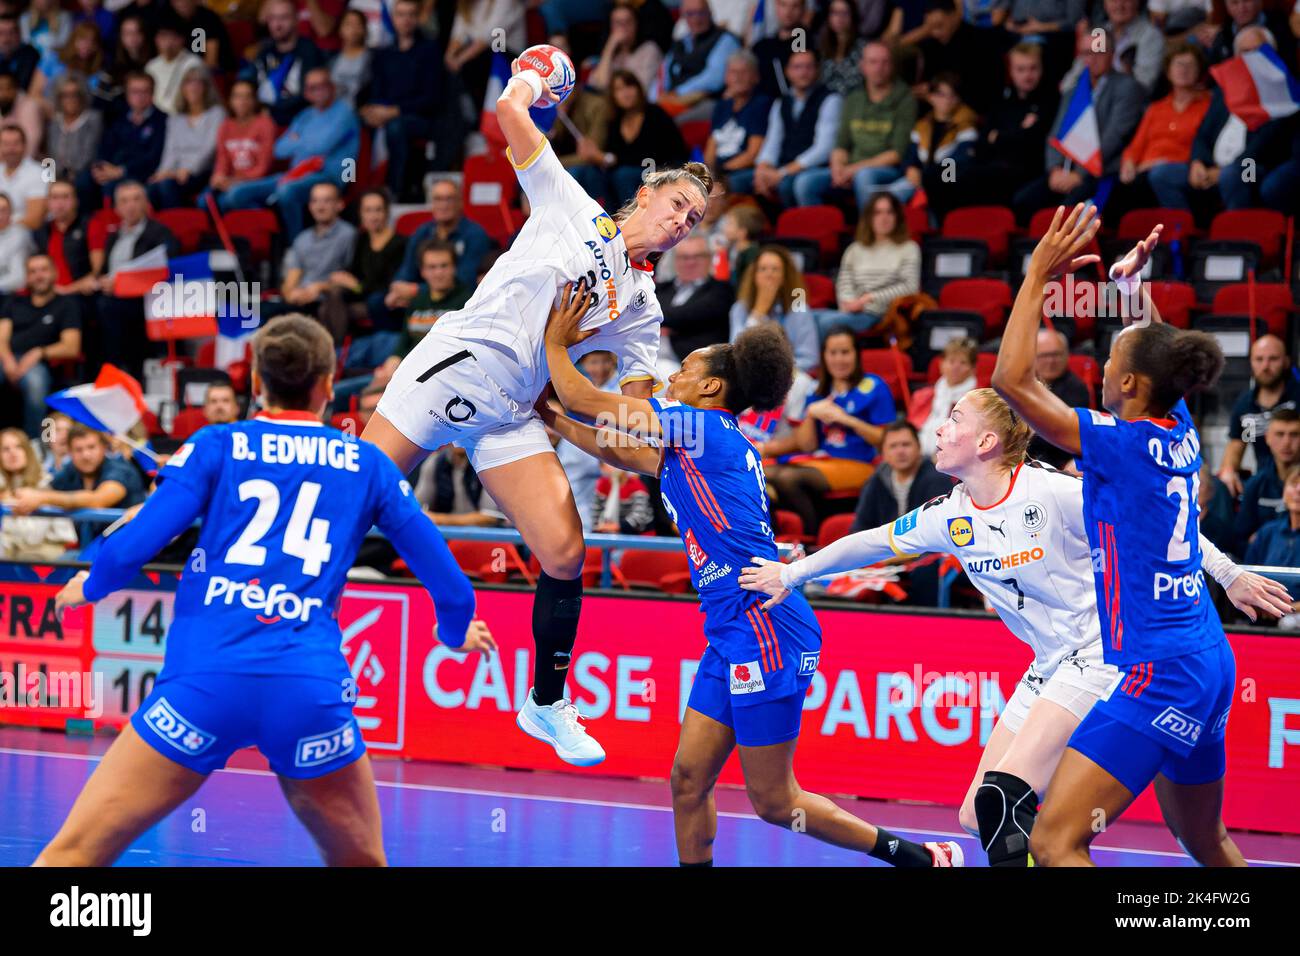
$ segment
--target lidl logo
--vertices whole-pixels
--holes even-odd
[[[619,228],[612,218],[607,213],[603,213],[593,218],[593,223],[596,228],[598,233],[605,242],[610,242],[619,232]]]
[[[954,544],[959,547],[969,546],[973,540],[973,527],[969,517],[963,516],[948,520],[948,531]]]

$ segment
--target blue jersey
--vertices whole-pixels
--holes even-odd
[[[868,424],[879,425],[889,424],[898,417],[893,396],[883,379],[873,374],[866,374],[856,387],[845,392],[831,396],[832,400],[848,414]],[[854,431],[840,424],[827,424],[817,421],[817,428],[819,449],[832,457],[856,460],[868,463],[874,460],[877,453],[874,447]],[[809,403],[817,401],[821,396],[809,396]]]
[[[707,611],[710,605],[734,606],[753,595],[738,586],[739,572],[756,557],[777,560],[761,458],[751,441],[743,434],[735,416],[721,409],[698,409],[681,404],[650,399],[659,419],[665,449],[664,462],[660,478],[663,504],[682,535],[690,564],[693,583]]]
[[[1192,654],[1226,640],[1221,622],[1205,588],[1199,545],[1199,474],[1202,463],[1199,438],[1184,402],[1180,401],[1167,420],[1123,420],[1103,412],[1076,408],[1080,429],[1084,519],[1091,546],[1105,661],[1121,668]]]
[[[359,545],[372,525],[394,535],[410,520],[426,521],[410,487],[390,460],[376,447],[325,426],[306,413],[283,413],[233,424],[209,426],[196,433],[160,471],[160,481],[179,483],[205,503],[197,551],[187,563],[178,587],[165,664],[167,677],[200,672],[324,675],[347,672],[336,615],[338,601]]]
[[[764,475],[758,453],[731,413],[717,409],[702,409],[650,399],[659,419],[665,452],[660,478],[662,499],[685,544],[694,585],[700,597],[709,649],[699,673],[717,678],[718,688],[697,679],[690,706],[732,727],[732,707],[746,710],[805,691],[816,670],[821,645],[820,628],[803,595],[794,592],[781,604],[765,612],[760,606],[766,597],[739,587],[739,572],[756,558],[779,559],[770,522]],[[739,739],[758,745],[780,741],[792,730],[797,733],[799,708],[783,715],[780,728],[735,727]]]

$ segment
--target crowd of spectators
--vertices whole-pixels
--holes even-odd
[[[1294,70],[1300,5],[1264,0],[804,0],[749,0],[141,0],[108,8],[99,0],[0,0],[0,415],[6,515],[0,537],[5,556],[39,557],[94,536],[97,526],[29,515],[36,506],[129,507],[146,495],[149,479],[122,442],[48,415],[45,397],[114,363],[137,378],[164,347],[147,338],[142,300],[115,294],[114,272],[155,248],[178,256],[183,239],[159,217],[168,210],[271,211],[277,240],[260,313],[303,312],[321,320],[340,348],[334,413],[361,427],[400,361],[443,313],[463,307],[507,239],[467,214],[462,169],[492,81],[493,59],[544,39],[572,53],[581,81],[548,135],[573,178],[611,211],[633,196],[646,170],[703,158],[723,185],[696,233],[658,263],[665,375],[693,350],[730,339],[753,324],[778,323],[790,338],[800,371],[783,408],[742,421],[763,456],[774,511],[786,513],[785,535],[813,546],[828,517],[853,514],[856,528],[890,521],[948,485],[931,464],[937,428],[979,377],[979,357],[997,341],[959,337],[934,347],[935,372],[913,392],[864,367],[863,346],[882,347],[911,321],[906,309],[934,288],[918,236],[964,206],[1007,206],[1022,229],[1041,208],[1105,195],[1105,219],[1150,206],[1190,211],[1202,227],[1222,208],[1300,212],[1300,114],[1245,129],[1209,68],[1267,45]],[[1250,347],[1251,384],[1230,406],[1228,447],[1200,483],[1204,528],[1224,550],[1255,563],[1295,564],[1300,544],[1300,386],[1285,339],[1266,334]],[[559,446],[587,531],[671,532],[653,481],[608,470]],[[486,525],[505,523],[462,455],[448,449],[426,462],[415,487],[434,521]],[[1093,344],[1047,328],[1038,337],[1038,375],[1071,406],[1095,403],[1094,390],[1070,369],[1071,354]],[[1088,83],[1100,135],[1100,178],[1053,145],[1076,88]],[[836,210],[831,243],[773,239],[783,212],[814,207]],[[221,381],[207,388],[203,420],[234,421],[250,397]],[[612,357],[594,354],[583,368],[601,387],[616,387]],[[934,566],[912,575],[909,601],[935,601]],[[1070,458],[1036,440],[1030,454],[1069,470]],[[425,212],[418,227],[403,228],[396,209],[413,203]]]

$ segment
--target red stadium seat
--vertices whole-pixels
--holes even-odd
[[[1053,219],[1057,206],[1037,210],[1032,216],[1027,231],[1027,237],[1035,239],[1039,239],[1045,234]]]
[[[1242,282],[1224,286],[1215,294],[1211,311],[1216,314],[1232,314],[1251,315],[1264,320],[1269,332],[1287,341],[1287,329],[1289,317],[1296,310],[1290,287],[1283,283],[1254,283],[1254,308],[1251,310],[1251,284]]]
[[[1130,210],[1122,216],[1116,230],[1116,239],[1135,241],[1146,238],[1156,224],[1163,224],[1162,241],[1168,242],[1177,236],[1188,237],[1197,233],[1193,217],[1189,211],[1169,208],[1146,208]]]
[[[1172,281],[1154,281],[1147,284],[1153,303],[1165,322],[1178,328],[1187,329],[1190,324],[1191,311],[1196,302],[1195,289],[1185,282]]]
[[[618,566],[627,586],[652,588],[670,593],[685,593],[690,590],[690,575],[688,559],[682,552],[629,549],[624,551]]]
[[[514,545],[488,541],[449,540],[447,545],[458,564],[468,577],[490,583],[502,583],[506,581],[511,569],[527,569]]]
[[[839,252],[839,238],[845,229],[844,215],[838,207],[826,205],[788,208],[779,215],[773,234],[778,238],[795,238],[808,239],[818,243],[824,258],[833,258]]]
[[[462,191],[465,216],[483,227],[494,241],[504,246],[511,236],[510,208],[515,205],[519,187],[515,171],[510,162],[501,154],[490,152],[483,155],[469,157],[465,160]]]
[[[906,382],[913,374],[912,358],[908,353],[898,349],[884,348],[862,349],[860,354],[864,373],[875,374],[885,381],[897,401],[903,400],[907,391]]]
[[[1096,360],[1090,356],[1071,354],[1068,358],[1068,369],[1084,382],[1088,389],[1090,407],[1097,407],[1097,388],[1101,382],[1101,368]]]
[[[997,354],[989,352],[978,352],[975,370],[977,387],[981,388],[990,386],[994,369],[996,365]],[[931,384],[937,383],[941,375],[941,368],[942,354],[932,357],[927,372],[927,381]]]
[[[1207,237],[1211,240],[1227,240],[1255,242],[1260,248],[1265,268],[1277,265],[1286,233],[1286,217],[1279,211],[1263,209],[1224,210],[1214,217]]]
[[[171,437],[179,441],[184,441],[200,429],[209,424],[201,408],[184,408],[177,413],[173,420],[170,433]]]
[[[952,210],[946,215],[942,226],[941,235],[947,238],[975,239],[985,242],[988,247],[991,261],[997,264],[1005,261],[1012,233],[1016,231],[1015,217],[1011,210],[1000,206],[974,206]]]
[[[850,513],[833,515],[825,519],[818,530],[817,543],[817,549],[823,548],[849,533],[855,516]]]
[[[1001,279],[969,278],[951,280],[945,284],[940,293],[939,308],[979,312],[985,319],[985,338],[992,337],[1001,332],[1013,300],[1011,287]]]
[[[279,222],[274,212],[268,209],[243,209],[222,214],[222,218],[227,229],[232,237],[242,237],[249,243],[251,256],[258,260],[270,259],[272,255],[273,237],[280,232]]]
[[[428,210],[417,210],[404,213],[398,217],[394,225],[394,230],[400,235],[409,238],[423,225],[432,220],[432,212]]]
[[[184,254],[196,252],[203,233],[210,231],[211,225],[206,211],[194,208],[174,208],[157,211],[153,215],[154,219],[169,229],[176,237]]]
[[[710,120],[696,120],[681,124],[679,128],[688,150],[701,149],[705,146],[712,130],[712,124]]]
[[[811,309],[828,309],[835,308],[837,302],[834,282],[828,277],[820,274],[808,272],[803,275],[805,288],[807,293],[807,307]]]
[[[256,43],[257,25],[252,21],[240,18],[224,19],[223,17],[231,44],[232,49],[237,60],[247,59],[245,52]]]
[[[924,236],[933,232],[929,219],[928,213],[925,209],[909,205],[904,207],[909,231],[913,240],[919,243]]]

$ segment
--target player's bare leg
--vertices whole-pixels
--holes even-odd
[[[974,798],[986,772],[993,770],[1009,749],[1016,738],[1016,733],[1007,728],[1004,719],[1000,717],[993,729],[959,810],[959,823],[965,831],[973,836],[979,836],[979,826],[975,809]]]
[[[671,788],[677,849],[680,863],[685,866],[711,864],[717,827],[715,787],[719,775],[735,745],[734,733],[731,728],[695,710],[687,707],[671,774]]]
[[[1032,704],[1018,733],[1011,734],[1000,720],[984,753],[987,759],[996,741],[1001,754],[987,766],[984,758],[962,808],[964,827],[967,813],[973,818],[991,867],[1022,867],[1030,865],[1029,837],[1036,825],[1039,803],[1074,731],[1080,722],[1079,718],[1064,707],[1050,700],[1040,698]]]
[[[579,723],[577,709],[564,697],[564,687],[576,641],[582,602],[582,570],[586,553],[582,527],[569,483],[556,455],[549,451],[481,471],[479,476],[488,494],[514,525],[542,567],[534,598],[532,624],[535,647],[533,688],[516,720],[523,732],[553,746],[561,759],[578,766],[596,765],[605,759],[604,751]]]
[[[833,845],[868,854],[897,866],[908,867],[931,867],[937,865],[962,865],[959,845],[952,843],[921,845],[898,837],[847,812],[824,796],[802,790],[793,773],[793,758],[798,742],[797,738],[786,742],[766,746],[738,748],[748,794],[755,811],[761,819],[776,826],[805,833]],[[940,864],[937,860],[938,853],[946,853],[948,862]]]
[[[1179,785],[1162,775],[1157,775],[1154,782],[1156,795],[1167,826],[1188,853],[1202,866],[1229,867],[1243,867],[1247,865],[1245,859],[1228,833],[1221,816],[1224,788],[1224,779],[1200,785]]]
[[[376,410],[371,416],[360,437],[378,446],[395,464],[402,475],[408,475],[431,453],[426,449],[412,442],[404,435],[386,418]]]
[[[205,776],[168,759],[140,738],[129,722],[103,757],[79,795],[58,833],[37,857],[34,866],[108,866],[122,854],[132,842],[194,794],[206,780]]]
[[[294,813],[312,835],[328,866],[386,866],[386,858],[382,841],[382,822],[369,755],[363,755],[360,759],[332,773],[313,779],[278,778],[283,792]]]
[[[1031,834],[1030,847],[1036,866],[1093,866],[1088,849],[1096,835],[1118,818],[1136,796],[1106,770],[1079,752],[1067,747],[1048,786],[1042,810]]]

